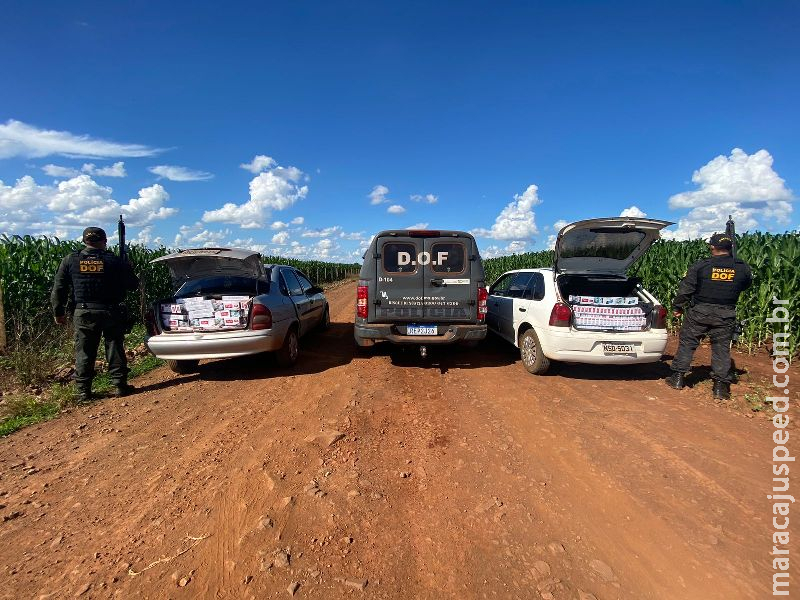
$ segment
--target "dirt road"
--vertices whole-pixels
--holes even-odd
[[[0,598],[283,598],[352,598],[735,599],[764,598],[771,593],[771,512],[765,497],[771,486],[771,424],[764,417],[711,402],[707,383],[679,393],[663,385],[664,363],[645,368],[593,368],[563,365],[547,377],[528,376],[512,348],[492,339],[476,350],[436,351],[424,362],[414,353],[380,350],[372,356],[355,353],[352,339],[353,285],[330,290],[333,328],[305,339],[297,368],[285,372],[265,356],[204,364],[198,375],[178,376],[160,368],[135,382],[142,391],[126,399],[106,399],[0,441]],[[754,378],[768,374],[769,362],[764,358],[741,362]]]

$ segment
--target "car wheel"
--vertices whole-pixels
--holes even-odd
[[[178,374],[186,374],[193,373],[197,368],[199,364],[199,360],[165,360],[166,363],[169,369]]]
[[[520,341],[520,351],[523,364],[528,372],[534,374],[542,374],[548,370],[550,363],[549,359],[543,354],[540,343],[534,329],[529,329],[522,334]]]
[[[299,353],[299,343],[296,328],[292,327],[287,333],[282,347],[276,353],[276,360],[281,367],[291,367],[296,363]]]

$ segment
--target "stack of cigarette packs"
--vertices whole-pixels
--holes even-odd
[[[595,329],[623,331],[640,331],[646,327],[646,317],[644,312],[638,305],[639,299],[635,297],[610,297],[576,296],[569,295],[569,299],[575,316],[574,324],[577,328],[588,329]]]
[[[196,297],[175,299],[173,302],[160,304],[162,324],[165,328],[174,331],[217,330],[224,329],[240,329],[246,327],[248,320],[250,301],[251,297],[240,295],[224,295],[219,298],[206,298]]]

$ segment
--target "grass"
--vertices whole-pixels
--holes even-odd
[[[44,351],[40,346],[37,350],[34,344],[40,344],[41,340],[37,335],[36,342],[20,343],[10,349],[0,362],[0,367],[4,372],[4,379],[22,390],[4,394],[0,408],[0,437],[6,436],[27,426],[52,419],[65,410],[78,405],[78,392],[74,383],[60,383],[53,380],[54,359],[71,362],[72,345],[70,332],[62,329],[62,334],[48,339],[49,344]],[[135,378],[163,364],[163,361],[149,354],[142,354],[129,361],[130,378]],[[112,390],[114,386],[107,372],[101,371],[94,378],[92,390],[101,398]],[[143,344],[145,333],[143,326],[137,326],[125,339],[126,349],[138,348]],[[23,388],[38,387],[41,393],[33,394]]]

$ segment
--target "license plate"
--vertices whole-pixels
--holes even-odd
[[[602,343],[604,353],[609,354],[635,354],[635,349],[633,344],[624,344],[606,343]]]
[[[437,326],[435,325],[409,324],[406,331],[407,335],[429,335],[433,336],[437,335]]]

